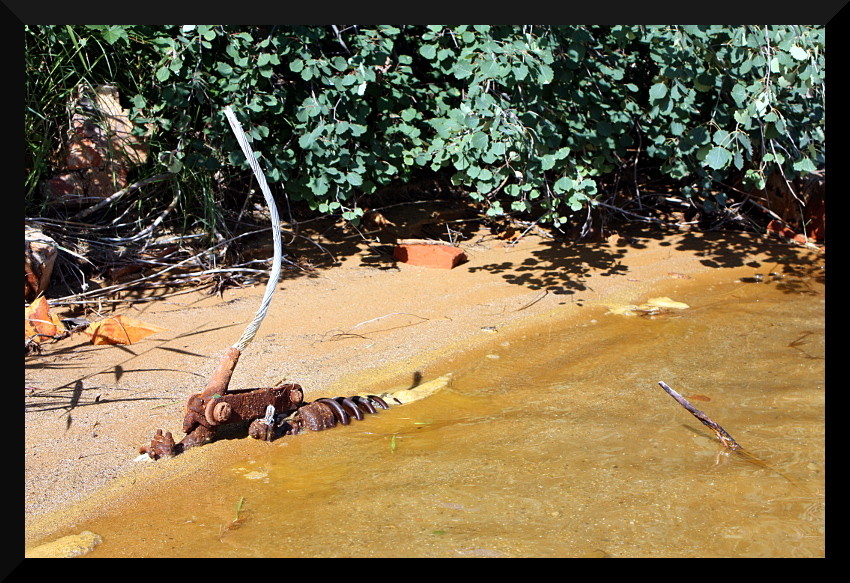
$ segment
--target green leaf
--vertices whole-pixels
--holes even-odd
[[[473,66],[469,61],[465,60],[459,60],[455,65],[453,72],[454,76],[458,79],[464,79],[472,75],[473,71]]]
[[[332,66],[339,71],[343,71],[347,69],[348,65],[347,60],[340,56],[335,56],[331,62]]]
[[[793,167],[797,172],[804,173],[809,173],[816,172],[817,168],[811,159],[807,157],[805,157],[793,163]]]
[[[361,175],[357,173],[353,172],[347,172],[346,175],[346,179],[348,183],[355,187],[361,186],[363,184],[363,180]]]
[[[733,159],[733,163],[735,167],[740,171],[743,167],[744,161],[743,156],[741,150],[737,150],[734,155]]]
[[[162,67],[157,70],[155,75],[157,80],[161,82],[164,82],[170,77],[171,73],[170,69],[167,67]]]
[[[202,26],[197,27],[199,32],[207,41],[211,41],[215,39],[216,35],[216,31],[209,26]]]
[[[770,71],[773,73],[778,73],[782,70],[781,69],[780,63],[778,58],[774,56],[774,57],[770,59],[769,64]]]
[[[657,83],[652,85],[649,91],[649,97],[651,101],[659,100],[667,95],[667,86],[663,83]]]
[[[718,170],[726,167],[732,159],[732,155],[730,151],[725,148],[719,146],[715,146],[706,154],[705,161],[708,166],[713,169]]]
[[[477,132],[472,135],[470,143],[474,148],[482,151],[487,149],[489,139],[487,134],[483,132]]]
[[[587,198],[585,194],[580,193],[576,193],[569,197],[568,203],[572,211],[576,212],[580,210],[583,206],[584,202]]]
[[[557,180],[553,186],[554,191],[560,194],[568,192],[574,189],[575,185],[574,181],[568,177],[564,176]]]
[[[106,28],[102,33],[103,39],[111,45],[114,45],[120,39],[128,40],[127,33],[124,27],[120,25],[114,25]]]
[[[713,136],[713,143],[719,146],[723,146],[728,139],[730,133],[724,130],[720,129],[715,132]]]
[[[538,76],[538,80],[542,85],[546,85],[552,82],[554,78],[554,71],[550,66],[542,63],[539,67]]]
[[[731,90],[730,95],[734,100],[737,106],[740,108],[744,107],[745,103],[746,103],[748,98],[748,94],[746,88],[742,85],[740,83],[736,83]]]
[[[517,81],[521,81],[525,80],[529,72],[528,67],[523,63],[519,63],[513,67],[513,72],[514,76]]]
[[[803,61],[808,59],[809,55],[808,51],[796,45],[790,47],[790,51],[791,56],[798,60]]]
[[[714,77],[705,73],[704,73],[697,76],[694,80],[694,86],[696,90],[702,92],[706,92],[710,90],[714,87]]]
[[[745,176],[745,185],[754,187],[759,190],[763,190],[766,186],[766,181],[765,177],[763,173],[753,169],[751,169],[746,171]]]
[[[436,56],[437,48],[435,45],[429,45],[424,45],[420,47],[419,51],[420,55],[429,60],[433,60]]]
[[[366,132],[367,128],[365,125],[350,123],[349,128],[352,135],[356,137]]]
[[[299,139],[299,145],[304,149],[309,149],[315,142],[318,137],[322,131],[322,125],[314,129],[309,133],[301,136]]]
[[[502,207],[500,202],[497,200],[491,202],[490,207],[486,210],[486,215],[491,217],[495,216],[499,216],[505,213]]]
[[[500,67],[497,61],[488,58],[482,61],[479,66],[479,72],[482,77],[489,78],[497,78],[500,74]]]
[[[733,117],[737,123],[739,123],[749,129],[750,125],[751,119],[747,110],[737,110],[733,112]]]
[[[319,177],[317,178],[311,178],[308,182],[308,187],[315,195],[320,196],[328,192],[329,188],[329,185],[327,181],[324,177]],[[339,206],[338,202],[334,201],[330,203],[322,203],[319,208],[321,212],[325,213],[334,210]],[[322,208],[324,205],[324,211]]]

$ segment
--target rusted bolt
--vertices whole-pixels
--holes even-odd
[[[218,425],[226,422],[231,417],[232,411],[232,407],[228,402],[212,400],[205,406],[205,419],[212,425]]]
[[[151,458],[156,459],[163,457],[173,457],[177,452],[177,448],[173,439],[171,432],[166,432],[163,436],[163,431],[159,429],[152,440],[150,446],[142,446],[139,453],[147,453]]]
[[[249,436],[256,439],[266,441],[271,441],[274,436],[273,427],[263,419],[256,419],[249,425]]]

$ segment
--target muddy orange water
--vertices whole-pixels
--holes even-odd
[[[140,502],[120,504],[96,518],[76,524],[74,531],[91,530],[103,539],[88,557],[717,557],[815,557],[824,555],[824,285],[814,279],[787,275],[737,280],[713,271],[677,288],[674,300],[689,304],[688,309],[649,317],[606,314],[608,306],[587,304],[579,318],[562,319],[556,310],[510,336],[495,332],[486,350],[459,351],[442,364],[453,383],[437,395],[331,430],[262,443],[240,439],[226,466],[217,474],[205,473],[164,482],[162,490]],[[723,427],[762,464],[724,453],[713,434],[664,392],[657,381],[665,381]]]

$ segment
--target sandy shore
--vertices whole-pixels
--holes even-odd
[[[230,388],[269,387],[284,379],[301,384],[309,398],[360,393],[362,382],[372,387],[404,387],[418,374],[426,381],[450,370],[449,354],[494,342],[494,330],[509,333],[552,313],[565,318],[593,304],[641,303],[661,289],[711,269],[734,269],[743,274],[767,272],[775,262],[789,258],[802,267],[813,264],[818,253],[747,235],[633,232],[596,243],[560,243],[531,232],[517,242],[481,231],[462,245],[470,260],[450,271],[398,264],[366,245],[353,245],[336,265],[309,273],[287,270],[278,286],[268,315],[238,364]],[[135,462],[140,445],[148,443],[157,429],[171,430],[179,440],[185,398],[202,389],[224,350],[235,342],[255,314],[265,288],[226,289],[222,296],[194,292],[121,307],[118,312],[167,330],[130,346],[92,346],[82,334],[45,347],[43,353],[25,359],[25,509],[27,541],[47,536],[72,519],[73,512],[91,512],[92,500],[121,477],[151,475],[157,465]],[[206,464],[218,453],[225,455],[227,443],[214,443],[203,447]]]

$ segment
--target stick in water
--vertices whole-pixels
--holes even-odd
[[[659,385],[681,405],[705,425],[713,430],[720,442],[731,452],[754,464],[768,469],[776,473],[807,494],[812,495],[809,490],[787,475],[766,462],[755,456],[747,451],[734,440],[724,429],[702,412],[693,407],[684,397],[663,382],[659,381]]]
[[[662,381],[659,381],[659,385],[681,405],[693,415],[701,422],[712,430],[723,445],[730,450],[737,450],[742,448],[732,437],[728,432],[702,412],[691,405],[685,398]]]

